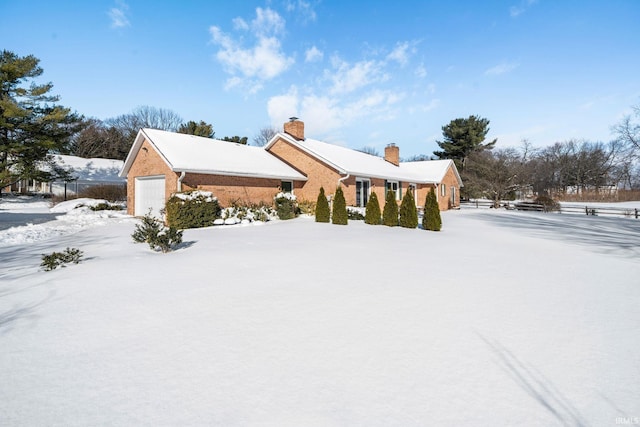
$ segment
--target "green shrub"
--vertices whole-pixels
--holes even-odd
[[[422,224],[424,230],[439,231],[441,230],[442,223],[439,208],[434,189],[432,188],[430,192],[427,194],[425,202],[424,213]]]
[[[398,208],[395,196],[395,192],[391,190],[387,190],[386,194],[385,205],[383,211],[383,224],[389,226],[398,226]]]
[[[176,248],[182,241],[182,232],[171,226],[167,227],[159,220],[153,217],[150,213],[141,218],[141,224],[137,224],[134,233],[131,235],[135,243],[148,243],[151,250],[166,253]]]
[[[346,205],[346,203],[343,192],[340,186],[338,186],[335,194],[333,202],[332,221],[333,224],[344,225],[348,225],[348,215]]]
[[[221,209],[218,203],[217,198],[213,197],[211,192],[196,190],[187,192],[173,194],[167,202],[165,207],[166,219],[168,225],[177,229],[181,229],[196,228],[212,226],[215,219],[220,218]]]
[[[42,256],[42,261],[40,266],[46,271],[50,271],[55,269],[59,267],[66,267],[65,263],[66,264],[71,263],[78,264],[83,256],[83,252],[76,248],[67,248],[62,252],[54,252],[48,255],[44,254]]]
[[[323,186],[321,188],[317,200],[316,204],[315,217],[315,222],[330,223],[330,215],[331,215],[328,201],[325,194]]]
[[[108,203],[99,203],[93,206],[88,207],[93,211],[112,210],[121,210],[123,209],[122,205],[110,203],[106,202]]]
[[[280,192],[274,197],[276,208],[277,214],[279,219],[284,220],[295,218],[297,215],[296,198],[293,194]]]
[[[418,225],[418,215],[413,196],[411,191],[407,191],[404,196],[401,203],[399,214],[399,226],[407,228],[416,228]]]
[[[379,202],[376,193],[372,192],[366,206],[365,219],[365,224],[378,225],[381,223],[381,214]]]
[[[360,211],[355,209],[347,208],[348,219],[351,220],[363,220],[366,218],[365,217]]]

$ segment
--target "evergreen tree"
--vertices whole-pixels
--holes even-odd
[[[332,224],[347,225],[348,221],[348,213],[346,207],[346,203],[343,192],[340,186],[338,186],[335,194],[333,203],[332,220]]]
[[[329,223],[330,221],[330,210],[328,201],[325,195],[324,189],[325,188],[321,187],[317,200],[316,204],[315,219],[316,222]]]
[[[177,130],[178,133],[188,134],[198,136],[209,138],[214,138],[215,134],[213,129],[213,125],[207,123],[201,120],[198,124],[194,121],[189,121],[180,125]]]
[[[391,190],[387,190],[386,194],[385,205],[383,211],[383,224],[389,226],[398,226],[398,208],[395,195],[395,192]]]
[[[496,139],[488,143],[484,143],[485,138],[489,130],[489,119],[471,115],[469,118],[459,118],[452,120],[449,124],[442,127],[444,141],[436,141],[442,151],[434,151],[434,155],[441,159],[453,159],[461,173],[464,172],[464,169],[468,155],[474,152],[493,149],[496,143]]]
[[[379,225],[381,222],[381,214],[379,202],[376,193],[372,192],[370,196],[369,200],[366,206],[365,223],[373,225]]]
[[[439,208],[434,189],[432,188],[430,192],[427,194],[425,202],[424,213],[422,224],[424,230],[439,231],[441,230],[442,223]]]
[[[43,73],[43,69],[38,66],[39,60],[31,55],[20,57],[12,52],[4,50],[0,52],[0,188],[10,185],[21,179],[34,179],[40,181],[47,181],[57,177],[51,154],[65,152],[71,136],[81,129],[80,117],[66,108],[55,104],[60,98],[49,94],[53,86],[51,83],[38,84],[35,80]],[[51,171],[47,171],[46,164],[51,166]]]
[[[407,191],[404,196],[400,207],[399,216],[399,223],[401,227],[410,228],[416,228],[418,225],[418,216],[414,198],[411,191]]]

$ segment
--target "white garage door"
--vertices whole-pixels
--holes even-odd
[[[135,216],[143,216],[148,214],[151,209],[152,216],[160,218],[162,217],[160,210],[165,207],[165,176],[149,176],[147,177],[139,177],[135,178]]]

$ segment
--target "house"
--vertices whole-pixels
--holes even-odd
[[[304,136],[304,123],[293,117],[284,127],[284,132],[276,134],[265,147],[267,151],[305,175],[307,179],[295,193],[298,199],[315,201],[322,186],[327,194],[332,194],[338,185],[342,185],[347,205],[365,207],[371,192],[375,192],[380,202],[384,203],[386,190],[394,191],[399,202],[406,191],[411,191],[418,207],[424,205],[427,193],[434,188],[440,209],[446,210],[460,205],[460,188],[463,184],[455,164],[450,160],[439,160],[408,162],[400,162],[399,147],[392,143],[386,147],[384,158],[371,155],[347,148],[308,138]]]
[[[384,158],[304,137],[304,122],[294,119],[284,124],[284,132],[276,134],[264,148],[250,146],[190,135],[151,129],[140,130],[120,172],[120,177],[127,177],[127,213],[137,216],[145,215],[150,210],[157,215],[174,192],[197,190],[212,191],[223,207],[236,203],[245,204],[272,203],[275,195],[281,191],[294,193],[299,200],[316,201],[321,186],[329,196],[341,184],[347,205],[365,207],[371,192],[375,192],[382,204],[387,190],[394,191],[398,202],[407,191],[412,191],[418,207],[423,206],[428,191],[435,189],[441,211],[460,205],[459,192],[462,182],[454,163],[449,160],[410,162],[400,162],[399,148],[393,144],[386,147]]]
[[[64,173],[65,178],[55,178],[51,181],[43,182],[32,180],[20,180],[11,186],[10,191],[21,193],[41,193],[59,195],[75,195],[92,186],[109,185],[125,185],[127,181],[118,175],[124,163],[120,160],[97,158],[84,158],[67,155],[52,155],[52,162],[42,166],[42,170],[49,172],[53,170]]]
[[[228,206],[234,203],[251,204],[265,203],[271,205],[276,194],[281,191],[292,192],[302,187],[307,178],[303,175],[262,148],[191,135],[144,128],[140,130],[124,163],[120,176],[127,178],[127,205],[128,213],[137,216],[146,215],[150,210],[157,216],[171,195],[176,192],[195,190],[211,191],[215,195],[222,206]]]

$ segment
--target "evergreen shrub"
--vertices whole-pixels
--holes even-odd
[[[340,186],[338,186],[335,194],[333,203],[332,220],[332,224],[344,225],[348,225],[348,215],[346,205],[346,203],[343,192]]]
[[[150,213],[141,218],[141,224],[137,224],[134,233],[131,235],[135,243],[148,243],[151,250],[156,251],[160,251],[164,253],[169,252],[176,248],[182,241],[182,231],[179,230],[172,226],[166,227],[160,220],[152,217]]]
[[[386,194],[385,205],[383,211],[383,224],[389,226],[398,226],[398,208],[395,196],[395,192],[391,190],[387,190]]]
[[[330,223],[330,211],[329,204],[324,191],[324,187],[321,187],[317,200],[316,204],[315,215],[315,222]]]
[[[418,225],[418,215],[413,196],[411,191],[407,191],[404,196],[401,203],[399,214],[399,226],[407,228],[416,228]]]
[[[376,193],[372,192],[366,206],[365,219],[365,224],[378,225],[381,223],[381,214],[379,202]]]
[[[215,220],[220,217],[221,210],[216,197],[213,197],[211,192],[197,190],[186,192],[173,194],[167,202],[165,208],[166,220],[168,225],[177,229],[181,229],[196,228],[212,226]]]
[[[42,256],[42,261],[40,266],[46,271],[54,270],[59,267],[66,267],[65,263],[66,264],[71,263],[78,264],[83,256],[83,252],[76,248],[67,248],[62,252],[54,252],[48,255],[44,254]]]
[[[279,219],[284,220],[295,218],[297,215],[296,198],[294,194],[280,192],[274,197],[276,208],[277,214]]]
[[[348,219],[351,220],[363,220],[366,218],[365,217],[360,211],[353,208],[347,208]]]
[[[430,192],[427,194],[425,202],[424,213],[422,224],[424,230],[439,231],[441,230],[442,223],[439,208],[434,189],[432,188]]]

